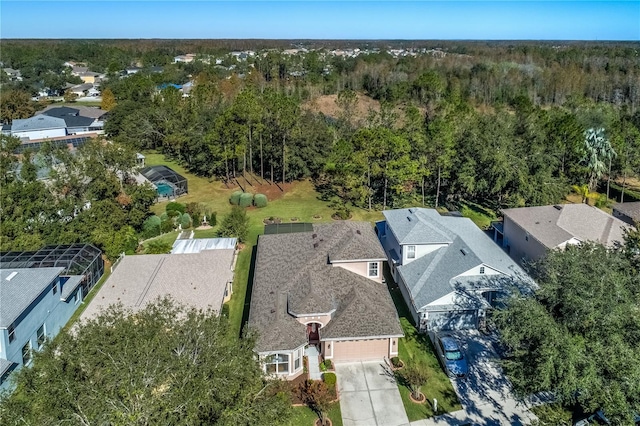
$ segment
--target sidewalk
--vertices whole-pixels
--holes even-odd
[[[322,380],[322,374],[319,367],[319,353],[317,349],[314,345],[309,345],[305,350],[305,354],[308,358],[309,378],[313,380]]]

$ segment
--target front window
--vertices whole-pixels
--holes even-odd
[[[38,328],[37,333],[37,340],[38,346],[40,349],[46,340],[45,324],[43,324]]]
[[[480,267],[480,274],[485,274],[485,267]]]
[[[294,352],[294,370],[296,370],[297,371],[300,367],[300,350]]]
[[[22,355],[23,365],[28,365],[30,362],[32,358],[31,350],[31,346],[30,342],[26,342],[28,343],[24,345],[22,349]]]
[[[368,276],[371,277],[378,277],[379,275],[379,266],[378,262],[369,262],[368,265]]]
[[[270,374],[284,373],[288,373],[289,369],[289,354],[275,354],[273,355],[268,355],[265,359],[266,372]]]
[[[407,258],[410,259],[414,259],[415,257],[416,251],[416,247],[412,245],[408,246],[407,247]]]

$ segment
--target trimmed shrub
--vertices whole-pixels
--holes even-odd
[[[266,195],[262,194],[256,194],[254,197],[254,205],[258,208],[263,208],[267,206],[268,200]]]
[[[391,361],[392,366],[395,368],[399,368],[402,364],[401,359],[400,361],[399,357],[395,356],[396,357],[392,357],[390,361]]]
[[[248,207],[252,205],[253,203],[253,194],[249,193],[242,193],[240,197],[239,202],[239,206],[244,207]]]
[[[207,219],[210,226],[216,226],[217,222],[217,212],[209,212],[211,213],[207,214]]]
[[[236,191],[232,193],[229,200],[232,205],[239,205],[241,196],[244,193],[241,191]]]
[[[188,213],[184,213],[180,218],[180,222],[179,222],[183,229],[186,229],[192,226],[192,221],[191,217]]]
[[[171,202],[169,203],[168,203],[165,210],[168,213],[172,211],[176,211],[182,214],[186,212],[186,206],[180,203],[176,202]]]
[[[327,368],[327,369],[331,369],[332,367],[332,363],[331,359],[326,359],[324,362],[324,363]]]
[[[336,383],[336,377],[335,373],[329,372],[327,372],[322,375],[323,379],[324,382],[330,387],[335,385]]]
[[[326,372],[327,370],[327,368],[324,362],[321,362],[319,365],[320,371],[322,372]]]
[[[159,235],[161,231],[161,218],[156,215],[154,215],[149,217],[144,221],[143,226],[143,231],[146,238],[150,238]]]
[[[164,222],[168,220],[169,218],[168,214],[165,212],[161,214],[160,217],[161,222]]]

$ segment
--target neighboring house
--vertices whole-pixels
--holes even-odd
[[[97,82],[100,79],[104,77],[104,74],[97,73],[89,71],[84,72],[78,74],[78,75],[82,80],[85,83],[93,84]]]
[[[3,71],[8,75],[10,80],[13,81],[22,81],[22,78],[20,70],[18,70],[10,68],[3,68]]]
[[[52,117],[44,115],[38,115],[25,119],[15,119],[12,123],[10,132],[11,136],[20,138],[37,139],[51,138],[55,137],[66,136],[66,125],[65,120],[57,117]]]
[[[248,326],[257,333],[256,351],[260,358],[265,373],[291,380],[302,374],[305,346],[317,345],[322,356],[335,362],[370,360],[396,356],[398,352],[398,340],[403,334],[395,307],[383,279],[384,253],[369,223],[355,222],[339,222],[331,224],[312,224],[312,231],[261,235],[258,242]]]
[[[636,202],[618,203],[613,206],[613,216],[631,225],[640,224],[640,201]]]
[[[120,303],[124,308],[137,311],[159,298],[167,296],[184,305],[201,309],[210,309],[220,312],[223,305],[231,296],[236,251],[235,247],[226,247],[219,249],[211,249],[193,250],[184,254],[157,254],[124,256],[119,262],[108,279],[80,317],[84,320],[94,318],[104,309],[110,305]]]
[[[179,55],[175,57],[174,58],[174,63],[179,63],[177,62],[185,63],[189,63],[195,60],[196,56],[196,54],[187,54],[183,55]]]
[[[141,71],[142,69],[142,68],[135,66],[130,66],[132,67],[128,67],[124,70],[124,74],[126,75],[130,75],[135,74]]]
[[[41,112],[42,115],[61,118],[65,121],[68,135],[84,134],[89,133],[103,133],[104,122],[97,118],[82,115],[80,109],[67,107],[56,107],[54,108],[49,108]]]
[[[477,327],[479,321],[492,306],[514,286],[523,291],[529,290],[533,282],[513,260],[468,218],[456,216],[442,216],[436,210],[421,208],[382,211],[386,220],[376,223],[376,231],[388,258],[392,274],[399,287],[415,321],[421,331],[472,329]]]
[[[87,96],[88,92],[94,87],[92,83],[82,83],[84,84],[75,85],[69,88],[68,91],[78,96],[79,97],[83,97]]]
[[[629,225],[597,208],[586,204],[563,204],[555,205],[506,209],[502,211],[504,218],[502,228],[503,245],[512,258],[520,262],[534,261],[544,256],[549,249],[563,249],[568,244],[578,244],[582,242],[590,241],[602,244],[608,247],[614,247],[623,243],[623,230]]]
[[[11,372],[31,362],[33,350],[39,350],[46,340],[54,337],[69,320],[90,288],[101,277],[104,267],[99,250],[89,245],[71,245],[46,247],[35,252],[10,252],[0,254],[0,390],[10,389],[6,380]]]

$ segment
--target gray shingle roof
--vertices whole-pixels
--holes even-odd
[[[556,206],[555,205],[506,209],[502,211],[503,215],[512,220],[547,248],[554,248],[574,238],[583,241],[591,241],[600,243],[607,246],[613,246],[623,242],[623,229],[628,228],[627,224],[597,208],[583,204],[565,204]]]
[[[74,110],[78,111],[78,116],[89,117],[95,119],[99,119],[109,112],[96,107],[89,107],[80,105],[76,105],[72,108],[64,107],[58,107],[54,105],[48,106],[42,110],[37,112],[36,115],[41,114],[52,115],[54,114],[47,114],[48,111],[54,110],[62,108]]]
[[[0,269],[0,327],[6,328],[14,322],[38,297],[62,272],[65,269],[61,267],[49,267],[45,268]]]
[[[260,352],[294,349],[307,342],[306,327],[298,322],[289,312],[300,314],[333,313],[332,320],[319,332],[322,339],[383,336],[398,336],[403,334],[394,305],[385,285],[363,277],[340,267],[333,266],[329,261],[331,252],[341,260],[356,259],[384,259],[384,254],[370,224],[359,222],[340,222],[332,224],[314,224],[312,232],[264,235],[259,238],[249,319],[249,325],[259,333],[256,350]]]
[[[385,218],[397,240],[401,245],[406,244],[421,244],[452,243],[454,236],[445,229],[434,226],[433,222],[439,214],[436,210],[432,209],[412,208],[410,209],[399,209],[382,211]]]
[[[618,211],[636,221],[640,223],[640,201],[636,202],[617,203],[613,207],[613,209]]]
[[[26,119],[17,119],[13,120],[11,130],[13,132],[17,132],[39,130],[67,128],[64,119],[42,115],[37,115]]]
[[[61,291],[60,298],[66,301],[80,284],[84,276],[70,276],[68,280],[62,285]]]
[[[160,297],[170,296],[178,302],[197,308],[219,310],[222,305],[226,284],[233,280],[232,264],[235,250],[230,250],[206,250],[196,254],[170,254],[125,256],[83,313],[81,319],[91,319],[98,315],[99,311],[112,304],[122,303],[124,307],[136,311]]]
[[[454,216],[442,216],[435,209],[414,208],[393,210],[383,212],[394,235],[403,235],[403,244],[444,243],[443,236],[450,238],[449,244],[398,268],[400,274],[411,293],[415,307],[418,311],[423,307],[456,290],[459,284],[457,276],[477,266],[485,265],[513,278],[513,282],[531,283],[530,279],[516,263],[480,229],[469,218]],[[419,236],[411,236],[411,232],[417,232]],[[481,274],[473,279],[482,279]],[[416,222],[422,224],[417,227]]]

